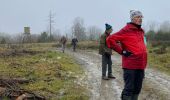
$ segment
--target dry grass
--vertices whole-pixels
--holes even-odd
[[[27,84],[20,85],[20,87],[27,90],[32,91],[37,94],[44,96],[49,100],[88,100],[87,91],[83,86],[77,84],[76,82],[78,77],[82,77],[80,76],[83,75],[83,71],[79,65],[77,65],[75,61],[70,57],[69,56],[62,53],[61,52],[51,51],[50,50],[54,44],[27,44],[23,47],[26,49],[26,48],[32,51],[35,51],[36,53],[32,55],[33,54],[26,54],[11,56],[6,56],[0,57],[0,75],[1,77],[10,78],[22,78],[29,79],[31,82]],[[3,52],[8,52],[5,50],[0,50]]]
[[[158,53],[153,52],[155,48],[156,49],[160,47],[152,48],[154,47],[149,47],[148,51],[149,50],[148,60],[149,66],[152,66],[150,67],[155,68],[164,72],[170,75],[170,47],[166,48],[166,53],[160,54],[156,54]]]

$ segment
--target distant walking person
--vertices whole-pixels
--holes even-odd
[[[67,40],[68,39],[64,36],[62,36],[60,40],[60,42],[62,46],[62,52],[64,53]]]
[[[112,26],[108,24],[105,24],[106,29],[104,33],[104,34],[101,35],[100,39],[99,54],[103,55],[102,56],[102,79],[107,80],[109,80],[109,78],[114,78],[112,79],[116,78],[112,75],[112,59],[111,61],[112,50],[111,49],[107,47],[106,43],[106,39],[110,34],[112,31]],[[108,76],[106,76],[107,69],[108,67]]]
[[[78,41],[76,37],[75,36],[72,40],[72,44],[71,42],[73,49],[74,53],[76,50],[76,48]]]
[[[125,83],[124,88],[122,92],[122,97],[121,95],[122,100],[138,100],[138,97],[141,90],[144,76],[144,71],[146,67],[147,61],[147,51],[146,46],[144,42],[144,32],[142,28],[141,29],[143,15],[142,14],[140,11],[132,10],[130,13],[131,22],[129,23],[123,28],[120,31],[113,34],[107,38],[107,46],[122,55],[122,64],[124,75],[123,73],[124,83]],[[119,45],[115,42],[117,42],[119,41],[121,45]]]

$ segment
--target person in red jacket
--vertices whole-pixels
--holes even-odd
[[[142,14],[140,11],[132,10],[131,9],[130,14],[131,22],[129,23],[119,31],[109,36],[106,41],[107,42],[107,46],[122,55],[122,60],[123,76],[125,85],[121,96],[122,100],[138,100],[138,97],[142,87],[142,84],[144,76],[144,71],[146,67],[147,61],[147,50],[144,41],[144,31],[141,27],[143,15]],[[117,44],[118,41],[121,44]]]

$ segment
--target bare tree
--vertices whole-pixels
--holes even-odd
[[[59,41],[61,37],[61,33],[59,29],[56,29],[53,34],[53,37],[55,41]]]
[[[32,38],[31,40],[31,34],[24,34],[26,33],[23,34],[22,43],[31,43],[32,41],[31,42]]]
[[[156,30],[156,26],[159,24],[153,21],[152,20],[149,24],[149,30],[151,31],[155,31]]]
[[[84,23],[83,19],[79,17],[75,18],[75,19],[73,23],[72,30],[72,35],[76,36],[78,40],[85,40],[86,38],[86,34],[85,30]]]
[[[38,42],[38,39],[40,35],[38,34],[32,34],[31,37],[31,42],[34,43]]]
[[[164,21],[160,26],[159,32],[160,31],[164,33],[166,33],[170,32],[170,21]]]
[[[11,35],[10,35],[6,33],[0,33],[0,39],[1,43],[5,44],[10,42],[11,38]]]
[[[87,33],[88,35],[88,39],[91,40],[98,40],[101,34],[102,30],[103,29],[101,29],[96,26],[90,26],[88,29]]]
[[[20,33],[16,35],[13,37],[14,44],[15,43],[17,43],[22,44],[24,35],[22,34],[24,33]]]
[[[53,38],[52,37],[52,33],[53,35],[52,29],[54,28],[53,25],[55,23],[54,18],[54,14],[50,11],[48,22],[49,22],[49,37],[51,42]]]

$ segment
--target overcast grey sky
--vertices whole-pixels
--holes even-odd
[[[122,27],[128,22],[130,21],[129,18],[129,11],[133,9],[135,9],[139,10],[143,13],[144,17],[144,23],[145,25],[150,21],[162,22],[168,20],[170,20],[170,12],[169,14],[170,6],[170,0],[0,0],[0,32],[12,33],[16,33],[23,32],[23,27],[26,26],[30,26],[31,28],[31,32],[34,33],[39,33],[47,29],[48,23],[48,17],[50,10],[55,14],[55,23],[54,28],[59,30],[60,28],[61,32],[65,32],[70,29],[70,28],[75,17],[80,17],[84,19],[85,25],[87,27],[93,25],[97,26],[103,29],[105,28],[104,24],[107,23],[111,24],[113,27],[114,31],[117,31]]]

